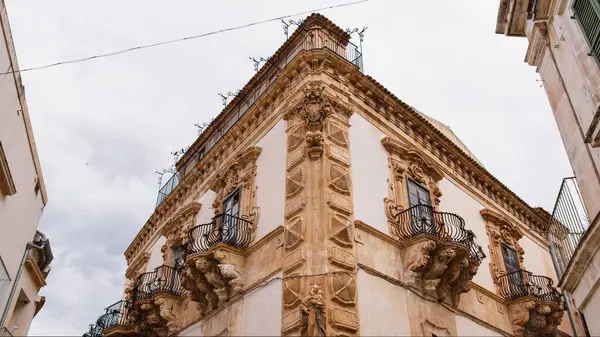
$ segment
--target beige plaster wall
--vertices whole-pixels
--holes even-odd
[[[153,271],[156,267],[162,266],[163,262],[163,258],[162,254],[161,249],[167,240],[165,236],[160,236],[157,240],[152,246],[150,250],[150,256],[147,264],[146,271],[147,272]]]
[[[200,322],[198,322],[191,326],[186,329],[179,334],[177,335],[180,336],[188,336],[201,337],[203,336],[201,328]]]
[[[35,281],[35,277],[30,269],[26,267],[24,267],[15,295],[11,304],[11,308],[5,326],[10,329],[11,333],[15,336],[26,336],[30,327],[36,307],[36,302],[40,300],[40,296],[38,295],[39,289]],[[19,299],[25,299],[30,302],[17,308],[15,307]],[[17,327],[16,329],[12,329],[13,325]]]
[[[594,301],[600,301],[600,296],[593,294],[592,292],[597,286],[600,280],[600,253],[596,248],[595,254],[586,268],[573,294],[576,305],[580,308],[585,302],[585,307],[593,307],[600,306],[600,303],[591,303]],[[600,329],[596,332],[600,333]],[[588,318],[586,319],[590,320],[592,319]]]
[[[215,214],[212,208],[212,204],[216,197],[216,193],[211,190],[208,190],[197,200],[202,206],[197,216],[196,221],[196,225],[210,223]]]
[[[492,279],[489,268],[490,256],[488,245],[489,240],[486,233],[485,222],[480,213],[481,209],[486,208],[484,206],[465,192],[455,185],[449,180],[445,178],[438,183],[438,187],[443,193],[439,207],[440,211],[453,213],[458,215],[464,219],[466,228],[473,231],[476,236],[475,242],[483,248],[486,257],[481,264],[478,272],[473,279],[473,282],[491,291],[495,291],[495,286]]]
[[[483,326],[475,322],[470,319],[459,315],[455,315],[457,331],[458,336],[502,336],[502,335]]]
[[[286,155],[286,122],[281,120],[255,145],[262,148],[261,154],[259,155],[256,163],[257,167],[256,183],[257,189],[256,203],[261,210],[259,222],[256,231],[256,240],[258,240],[270,232],[278,226],[283,224],[284,216]]]
[[[536,275],[540,275],[550,277],[554,282],[555,286],[558,282],[552,259],[549,251],[541,247],[526,236],[525,236],[518,242],[525,251],[523,264],[524,264],[525,269]]]
[[[273,279],[270,283],[263,287],[257,288],[248,294],[244,296],[243,302],[242,323],[242,331],[241,335],[248,336],[279,336],[281,333],[281,319],[279,319],[282,315],[282,281],[279,279]],[[284,274],[280,272],[273,277],[275,278],[281,278]]]
[[[566,9],[562,15],[554,15],[548,26],[548,32],[552,48],[548,48],[537,70],[541,77],[572,167],[577,178],[583,199],[591,219],[595,218],[600,210],[600,183],[593,169],[600,167],[600,148],[592,148],[585,144],[583,139],[593,119],[600,102],[600,71],[594,59],[586,54],[591,50],[583,36],[578,22],[572,19],[571,1],[567,1]],[[575,111],[570,107],[568,97],[558,76],[558,72],[551,56],[550,49],[554,55]],[[528,22],[526,34],[530,37],[533,24]],[[588,153],[586,147],[590,149],[592,159]],[[581,125],[581,132],[577,123]]]
[[[0,255],[10,277],[13,281],[25,249],[26,242],[33,239],[44,207],[40,191],[36,197],[34,190],[36,173],[22,113],[18,113],[21,109],[13,74],[0,75],[0,138],[16,189],[17,193],[7,196],[0,194]],[[10,64],[5,40],[0,27],[0,72],[10,71]],[[12,281],[7,287],[4,299],[8,296],[7,293],[12,286]],[[0,300],[0,311],[4,309],[5,301]],[[3,8],[1,15],[5,18],[6,13]]]
[[[379,277],[371,275],[359,269],[357,282],[359,311],[360,335],[365,336],[411,336],[406,299],[407,290],[397,285],[395,285]]]
[[[349,135],[350,143],[353,194],[354,198],[354,211],[355,219],[370,225],[384,233],[389,234],[389,229],[384,210],[383,199],[388,196],[387,178],[389,177],[388,160],[388,154],[381,144],[381,139],[386,136],[356,112],[351,116],[350,121],[351,126]]]
[[[590,294],[587,304],[581,309],[586,318],[586,322],[591,335],[593,336],[600,335],[600,319],[598,319],[598,314],[600,311],[600,291],[594,289]]]

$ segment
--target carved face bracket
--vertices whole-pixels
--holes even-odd
[[[465,246],[441,241],[434,237],[422,235],[408,242],[403,251],[403,259],[406,263],[403,275],[403,281],[406,285],[418,288],[437,297],[440,302],[448,298],[453,306],[458,306],[461,295],[471,289],[470,282],[477,272],[479,261],[469,259],[469,248]]]
[[[186,295],[189,300],[197,303],[197,308],[201,315],[205,315],[239,295],[243,294],[244,290],[244,278],[243,273],[244,263],[244,256],[238,252],[223,246],[206,253],[199,253],[188,256],[185,267],[181,274],[180,279],[183,288],[186,289]]]

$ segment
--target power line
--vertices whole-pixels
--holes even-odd
[[[195,39],[217,34],[241,29],[274,21],[278,21],[285,18],[331,9],[350,6],[371,1],[372,0],[362,0],[325,7],[288,15],[278,17],[237,26],[186,37],[133,47],[118,51],[104,53],[78,59],[68,60],[46,65],[21,69],[17,71],[12,71],[0,73],[0,75],[19,73],[49,68],[67,64],[78,63],[95,59],[108,57],[122,54],[134,51],[183,41]]]

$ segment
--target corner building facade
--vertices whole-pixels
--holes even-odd
[[[529,206],[490,174],[447,126],[411,108],[361,71],[361,56],[349,41],[350,36],[321,15],[313,14],[301,25],[205,131],[178,162],[178,184],[166,196],[125,253],[128,265],[124,298],[108,308],[86,335],[122,336],[130,335],[225,336],[231,335],[338,336],[414,335],[423,336],[483,335],[488,336],[539,336],[572,335],[568,319],[564,319],[562,295],[552,286],[556,279],[546,237],[549,213]]]

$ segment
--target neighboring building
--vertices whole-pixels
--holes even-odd
[[[552,285],[557,278],[549,251],[547,236],[549,213],[531,207],[490,174],[447,126],[407,105],[362,71],[362,58],[347,33],[319,14],[310,15],[201,135],[177,163],[177,181],[162,189],[156,210],[125,252],[128,265],[123,298],[107,308],[85,336],[165,336],[293,335],[434,336],[539,336],[572,335],[569,319],[563,319],[563,296]]]
[[[45,279],[50,269],[52,254],[48,239],[37,230],[40,218],[47,201],[46,191],[42,175],[22,83],[19,73],[5,73],[19,70],[4,1],[0,0],[0,74],[0,103],[0,314],[0,335],[26,335],[33,318],[44,304],[45,298],[38,295],[38,291],[46,284]]]
[[[557,231],[576,230],[569,235],[569,243],[559,242],[553,254],[561,277],[558,286],[573,295],[574,305],[589,317],[595,318],[600,307],[600,292],[598,288],[600,277],[600,256],[599,252],[600,238],[600,69],[600,0],[501,0],[496,28],[496,33],[528,38],[529,44],[525,57],[527,63],[535,67],[540,76],[552,109],[577,182],[566,179],[567,184],[580,187],[575,199],[582,199],[589,219],[574,219],[582,212],[573,204],[557,203],[558,208],[571,213],[572,221],[586,223],[582,233],[581,224],[564,223],[566,214],[555,214]],[[600,320],[588,320],[587,324],[591,334],[600,334]],[[568,246],[573,248],[568,254],[559,250]]]

